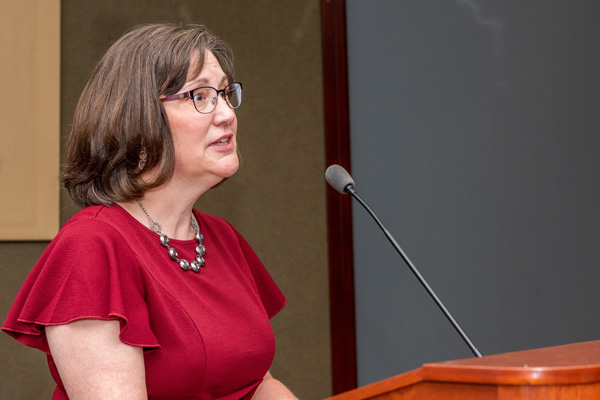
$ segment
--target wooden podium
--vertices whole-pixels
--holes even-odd
[[[330,400],[360,400],[365,399],[434,400],[438,399],[451,400],[564,400],[600,399],[600,341],[580,343],[460,360],[426,364],[419,369],[331,397]]]

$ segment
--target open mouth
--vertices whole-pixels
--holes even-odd
[[[220,146],[227,145],[229,143],[230,139],[231,138],[226,137],[214,143],[213,144],[213,145]]]

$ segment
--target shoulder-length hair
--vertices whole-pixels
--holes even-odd
[[[203,67],[205,52],[210,51],[218,61],[229,81],[233,82],[233,55],[228,44],[213,35],[206,27],[199,25],[163,24],[149,24],[135,27],[113,44],[97,65],[82,93],[76,108],[67,148],[64,168],[61,177],[62,184],[69,192],[74,202],[80,206],[107,204],[139,198],[148,190],[159,186],[171,179],[174,168],[174,148],[168,121],[159,97],[176,94],[185,84],[189,74],[197,75]],[[142,171],[138,166],[141,150],[146,152],[146,162]],[[152,178],[142,177],[142,172],[153,170]],[[198,71],[189,71],[193,64]],[[192,62],[191,57],[198,57],[196,62]]]

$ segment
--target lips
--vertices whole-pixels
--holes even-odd
[[[232,143],[231,139],[233,135],[227,135],[220,138],[220,139],[216,141],[211,144],[213,146],[227,146],[231,144]]]

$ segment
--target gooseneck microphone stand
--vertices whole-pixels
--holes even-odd
[[[405,262],[427,292],[437,305],[472,352],[477,357],[482,357],[482,355],[444,305],[405,253],[390,233],[384,226],[377,216],[355,191],[352,183],[344,187],[344,191],[351,194],[365,209],[375,221],[389,241]]]

